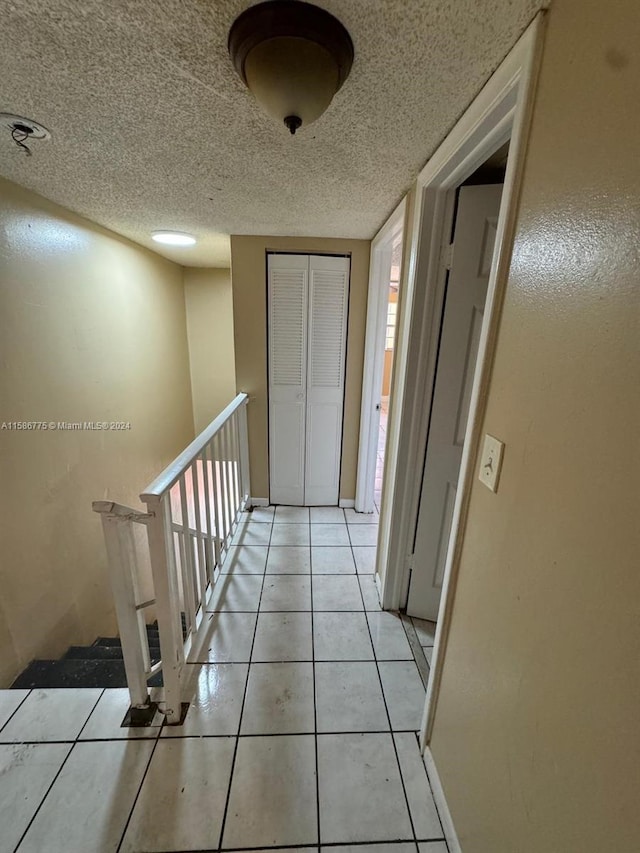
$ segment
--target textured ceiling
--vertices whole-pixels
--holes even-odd
[[[294,137],[261,112],[233,70],[225,45],[232,20],[252,2],[239,0],[0,0],[0,110],[33,118],[52,130],[53,141],[34,144],[32,158],[23,157],[5,132],[0,133],[0,174],[158,252],[149,232],[161,228],[185,230],[199,237],[196,248],[160,252],[185,264],[223,266],[229,263],[229,233],[372,238],[446,133],[543,4],[541,0],[320,0],[319,4],[340,18],[351,34],[356,51],[352,73],[325,115]]]

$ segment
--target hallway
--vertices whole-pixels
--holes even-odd
[[[401,619],[380,609],[373,577],[377,524],[349,509],[268,507],[244,514],[210,604],[210,632],[190,656],[193,699],[183,727],[120,728],[129,700],[124,690],[1,691],[0,701],[0,851],[148,851],[227,850],[376,844],[378,853],[446,853],[447,848],[416,739],[424,703],[424,690]]]

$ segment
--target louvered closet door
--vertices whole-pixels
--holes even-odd
[[[291,505],[304,505],[305,466],[307,342],[308,306],[308,279],[309,259],[307,255],[270,255],[268,259],[269,349],[269,430],[270,498],[272,503]]]
[[[350,260],[343,257],[309,256],[309,305],[306,432],[305,505],[338,505],[341,453],[349,276]]]

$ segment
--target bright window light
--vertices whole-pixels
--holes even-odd
[[[177,246],[190,246],[196,244],[196,239],[192,236],[186,233],[167,231],[157,231],[152,234],[152,239],[156,242],[166,245]]]

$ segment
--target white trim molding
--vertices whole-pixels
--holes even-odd
[[[355,507],[358,512],[371,513],[374,509],[375,476],[380,413],[376,406],[380,404],[383,378],[387,311],[393,242],[404,227],[406,199],[403,199],[373,239],[371,246],[363,377],[361,404],[360,429]]]
[[[449,851],[449,853],[462,853],[462,849],[459,842],[440,779],[431,750],[427,748],[424,753],[424,760],[427,773]]]
[[[400,328],[406,328],[396,347],[396,383],[388,430],[396,462],[392,482],[385,485],[385,498],[394,509],[388,524],[388,538],[377,568],[384,578],[382,608],[394,611],[405,606],[410,576],[409,570],[418,509],[423,464],[437,360],[438,336],[447,273],[441,261],[442,248],[448,241],[454,213],[454,190],[507,140],[511,140],[499,217],[494,255],[489,282],[446,564],[421,739],[422,748],[429,744],[442,672],[445,646],[450,623],[469,500],[499,326],[500,314],[509,270],[519,194],[541,50],[544,13],[540,12],[421,172],[417,180],[407,282],[401,303]]]
[[[270,504],[268,498],[252,497],[250,499],[252,506],[269,506]]]

